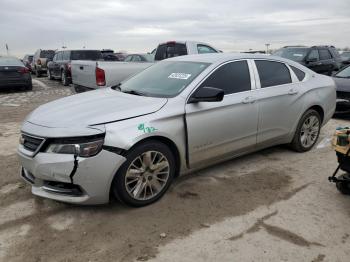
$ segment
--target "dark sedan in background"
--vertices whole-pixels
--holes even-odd
[[[7,88],[24,88],[27,90],[32,90],[32,80],[30,71],[19,59],[11,57],[0,57],[0,89]]]
[[[333,77],[333,78],[336,84],[337,92],[337,105],[336,109],[335,116],[350,116],[350,65],[337,72]]]

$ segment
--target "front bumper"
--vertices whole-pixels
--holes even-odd
[[[44,153],[40,152],[33,157],[29,156],[27,151],[21,144],[18,149],[18,155],[21,166],[21,177],[32,186],[32,193],[38,196],[69,203],[80,204],[103,204],[109,201],[110,190],[113,179],[117,171],[124,162],[125,158],[115,153],[103,150],[96,156],[88,158],[77,157],[78,164],[75,172],[71,179],[72,172],[74,167],[74,156],[67,154]]]

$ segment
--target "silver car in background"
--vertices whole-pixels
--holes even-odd
[[[85,204],[99,204],[108,202],[111,192],[123,203],[134,206],[143,206],[154,202],[164,194],[175,177],[209,165],[278,144],[290,144],[293,149],[299,152],[309,151],[315,144],[321,128],[331,117],[335,110],[336,94],[334,82],[330,77],[317,74],[296,62],[272,56],[243,54],[221,54],[213,54],[176,57],[157,63],[117,86],[63,98],[41,106],[29,115],[23,124],[18,153],[22,167],[21,176],[32,185],[32,192],[36,195],[65,202]]]

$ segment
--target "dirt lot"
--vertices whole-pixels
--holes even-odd
[[[318,147],[307,153],[301,154],[293,152],[282,146],[269,149],[202,170],[191,175],[179,177],[162,200],[148,207],[136,209],[125,207],[114,201],[108,205],[88,207],[73,206],[35,197],[30,192],[30,187],[22,182],[18,175],[19,165],[15,154],[21,122],[29,112],[39,105],[57,98],[70,95],[71,91],[56,82],[41,78],[34,81],[34,90],[30,92],[0,92],[0,261],[196,261],[350,261],[350,197],[339,194],[334,185],[327,182],[327,178],[336,167],[336,157],[327,140],[337,126],[349,125],[348,121],[332,120],[323,128]]]

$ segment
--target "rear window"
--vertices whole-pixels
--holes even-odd
[[[187,49],[185,44],[177,43],[166,43],[168,44],[163,44],[158,46],[155,57],[155,60],[161,60],[169,58],[178,56],[187,55]]]
[[[305,77],[305,72],[304,72],[301,70],[293,66],[290,66],[293,71],[297,77],[299,81],[302,81]]]
[[[89,50],[83,50],[81,51],[71,51],[71,60],[90,60],[94,61],[98,60],[103,59],[101,51],[96,50],[87,51]]]
[[[0,66],[23,66],[23,63],[19,60],[15,58],[7,57],[0,57]]]
[[[55,51],[51,50],[42,50],[40,53],[40,58],[47,58],[52,59],[54,57],[55,53]]]
[[[256,60],[255,62],[257,67],[260,79],[261,87],[262,88],[263,88],[280,85],[291,83],[291,78],[289,70],[286,66],[285,64],[279,62],[260,60]]]

